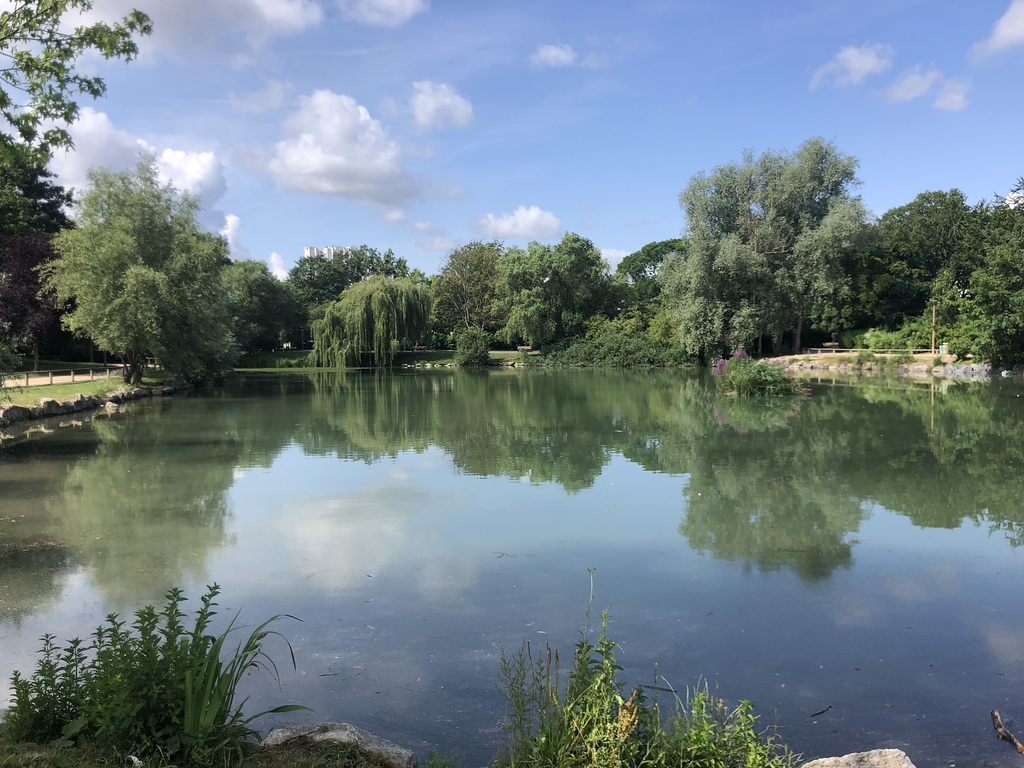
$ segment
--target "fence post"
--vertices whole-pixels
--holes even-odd
[[[26,372],[25,377],[25,386],[28,387],[29,385],[29,373]]]
[[[75,383],[75,371],[73,368],[71,371],[71,383]]]
[[[52,369],[49,373],[49,384],[53,385],[53,372]]]

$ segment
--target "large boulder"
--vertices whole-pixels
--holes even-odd
[[[274,727],[262,741],[262,747],[271,747],[295,740],[324,741],[334,741],[352,743],[363,749],[383,755],[394,768],[418,768],[418,759],[414,753],[393,743],[375,736],[355,726],[344,723],[322,723],[318,725],[299,725],[288,723],[281,723]]]
[[[802,768],[915,768],[908,755],[900,749],[879,749],[870,751],[849,754],[839,757],[820,758],[804,764]]]

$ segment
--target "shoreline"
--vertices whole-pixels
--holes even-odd
[[[122,385],[108,395],[100,397],[78,393],[71,399],[60,401],[46,397],[41,398],[35,406],[0,404],[0,447],[24,438],[37,429],[44,432],[67,426],[78,426],[92,418],[97,410],[109,415],[118,414],[128,403],[153,397],[169,396],[190,389],[191,385],[180,376],[170,376],[160,386],[128,388]],[[69,422],[66,417],[73,417]]]

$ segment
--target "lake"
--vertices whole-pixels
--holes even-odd
[[[496,686],[500,651],[550,645],[569,655],[585,619],[593,569],[595,611],[607,608],[626,680],[683,690],[704,680],[728,700],[752,699],[766,724],[777,720],[786,741],[808,758],[885,747],[905,749],[917,766],[1018,765],[1019,755],[995,738],[988,712],[998,707],[1011,730],[1024,731],[1024,468],[1024,386],[1010,382],[949,385],[892,380],[812,383],[812,397],[782,402],[718,397],[708,371],[410,371],[242,374],[228,386],[138,403],[128,412],[7,444],[0,456],[0,677],[32,670],[41,635],[86,636],[112,611],[127,616],[177,584],[197,603],[206,583],[221,584],[221,618],[256,624],[279,612],[296,616],[277,625],[293,644],[298,670],[292,671],[284,645],[269,646],[281,669],[281,687],[260,675],[246,679],[249,712],[293,701],[316,711],[282,716],[292,721],[347,721],[415,750],[457,754],[463,766],[483,765],[501,738],[502,697]]]

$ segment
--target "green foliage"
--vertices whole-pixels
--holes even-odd
[[[197,200],[159,182],[154,156],[143,156],[135,170],[115,173],[105,169],[89,171],[91,187],[76,205],[77,229],[61,231],[53,240],[58,257],[43,267],[44,285],[68,311],[62,318],[65,328],[93,340],[99,348],[120,356],[126,364],[125,382],[137,385],[149,356],[155,357],[165,369],[195,381],[218,375],[233,364],[235,350],[220,272],[228,262],[226,242],[201,230],[196,223]]]
[[[52,635],[46,635],[35,672],[28,679],[15,672],[12,678],[13,701],[5,717],[7,737],[13,741],[64,742],[81,739],[117,756],[156,757],[199,767],[228,763],[241,758],[256,736],[249,723],[262,715],[304,709],[291,704],[246,717],[242,711],[245,701],[235,704],[235,691],[242,677],[254,670],[266,670],[278,677],[277,666],[262,647],[268,637],[280,634],[267,628],[283,616],[274,616],[254,629],[246,640],[225,655],[225,644],[236,628],[234,619],[220,636],[208,634],[220,587],[212,584],[202,598],[192,630],[186,630],[180,605],[185,599],[179,589],[169,590],[160,612],[150,605],[138,610],[130,627],[113,614],[95,631],[89,644],[73,638],[62,651],[57,649]]]
[[[72,204],[71,192],[51,181],[54,176],[46,167],[48,157],[33,151],[24,145],[0,140],[0,235],[14,235],[30,233],[53,234],[72,225],[65,212]]]
[[[754,396],[790,396],[808,394],[806,387],[781,364],[752,359],[741,349],[728,360],[722,359],[718,360],[713,369],[717,390],[722,393],[733,394],[741,397]]]
[[[394,278],[411,276],[405,259],[396,257],[390,248],[383,254],[366,244],[356,247],[335,250],[330,258],[319,254],[301,257],[289,273],[287,282],[293,289],[300,303],[307,309],[337,301],[343,291],[352,285],[373,276],[380,276]]]
[[[507,321],[502,334],[511,344],[523,340],[536,348],[553,341],[573,338],[583,334],[587,319],[606,308],[610,284],[600,252],[591,241],[574,233],[567,233],[555,247],[531,241],[526,252],[516,248],[507,249],[498,259],[498,293],[503,312],[507,313]]]
[[[490,363],[489,346],[490,336],[483,330],[476,327],[465,329],[458,334],[455,356],[455,363],[460,366],[486,366]]]
[[[648,699],[642,687],[634,688],[628,697],[624,696],[625,683],[618,678],[622,668],[616,661],[617,644],[608,637],[608,612],[601,612],[601,630],[591,643],[590,608],[571,666],[563,681],[560,653],[549,646],[535,657],[528,641],[512,656],[502,651],[498,681],[506,700],[506,742],[497,761],[497,766],[540,768],[605,768],[690,766],[694,768],[792,768],[798,759],[778,741],[773,731],[759,731],[752,704],[746,700],[730,711],[721,698],[711,695],[706,688],[691,693],[684,704],[679,699],[663,725],[659,703]]]
[[[747,152],[742,163],[716,167],[710,174],[696,174],[679,197],[689,225],[689,248],[666,259],[659,274],[683,347],[706,361],[766,336],[779,354],[785,334],[792,334],[794,351],[800,349],[804,322],[822,311],[821,306],[845,290],[844,255],[855,247],[866,216],[862,204],[851,192],[856,183],[856,158],[841,154],[832,143],[812,138],[791,155],[764,153],[759,159]]]
[[[17,139],[36,146],[45,154],[53,147],[71,147],[71,138],[64,127],[78,117],[77,93],[96,98],[104,94],[107,87],[101,77],[76,72],[78,57],[95,52],[108,59],[134,59],[138,52],[135,35],[149,35],[153,29],[149,16],[135,9],[116,24],[97,23],[87,26],[74,26],[66,16],[69,11],[85,12],[92,8],[92,0],[13,0],[0,15],[0,56],[4,61],[0,68],[0,115],[17,132]]]
[[[647,333],[630,329],[616,323],[608,323],[601,328],[583,338],[556,345],[539,358],[535,358],[537,364],[562,367],[604,367],[627,368],[674,367],[693,363],[693,359],[681,349],[658,340]]]
[[[314,349],[311,358],[314,365],[321,367],[345,367],[363,365],[390,367],[398,350],[411,347],[427,329],[432,301],[429,287],[409,278],[386,278],[377,276],[353,285],[344,292],[339,300],[329,306],[323,318],[313,325]]]
[[[496,331],[504,322],[497,300],[498,262],[505,248],[496,241],[486,243],[475,241],[449,252],[441,272],[433,279],[434,315],[440,331],[445,334],[462,329],[476,328],[488,331]]]
[[[241,348],[251,353],[279,346],[280,338],[299,322],[299,309],[293,293],[287,286],[272,275],[265,263],[251,260],[242,260],[227,265],[223,271],[223,279],[228,298],[228,306],[231,314],[234,337]]]

